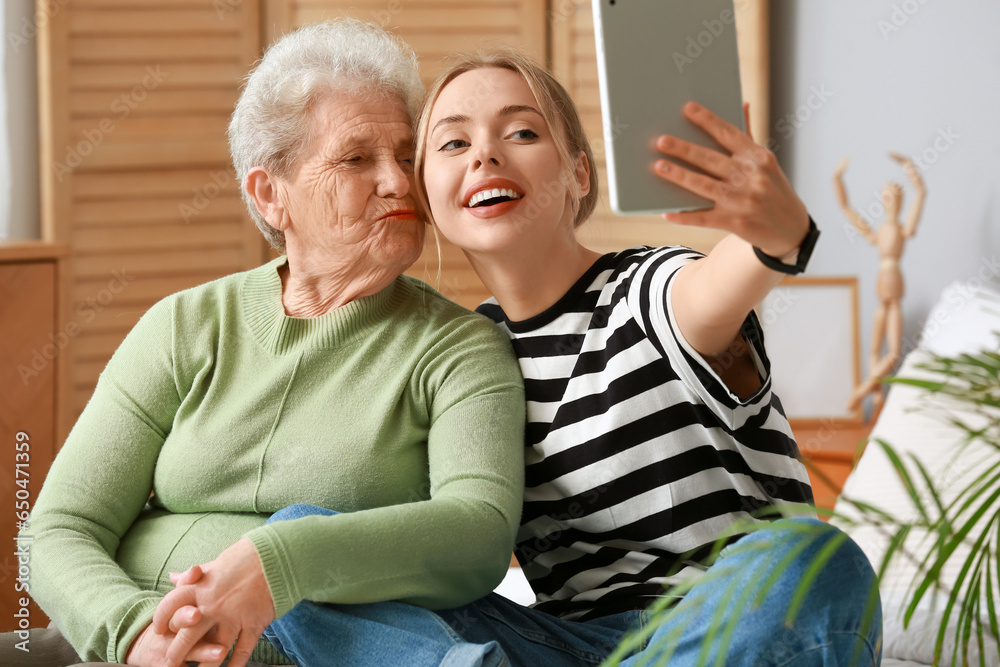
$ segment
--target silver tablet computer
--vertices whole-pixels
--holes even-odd
[[[720,148],[706,133],[683,117],[682,107],[688,100],[698,102],[732,124],[744,129],[734,8],[733,0],[593,0],[597,56],[608,176],[612,208],[617,214],[628,215],[709,208],[713,203],[662,179],[653,172],[653,162],[665,156],[654,147],[657,136],[668,134],[715,148]]]

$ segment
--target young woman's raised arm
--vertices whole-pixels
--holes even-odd
[[[714,151],[671,136],[660,137],[656,145],[663,153],[702,170],[705,175],[666,160],[658,161],[655,168],[661,177],[713,201],[714,208],[664,215],[668,220],[690,226],[715,228],[731,232],[704,259],[688,265],[677,274],[672,304],[680,330],[693,348],[707,358],[723,354],[738,336],[746,316],[785,275],[765,266],[754,251],[754,245],[764,253],[791,265],[810,228],[809,214],[778,165],[773,153],[755,143],[752,138],[700,105],[689,103],[684,110],[685,116],[713,137],[727,152]]]

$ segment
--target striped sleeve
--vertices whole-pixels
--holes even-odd
[[[677,324],[671,301],[674,278],[681,268],[705,256],[687,247],[663,247],[648,255],[636,271],[629,287],[628,306],[661,355],[670,359],[680,378],[729,429],[737,429],[756,418],[771,402],[770,367],[765,350],[762,330],[755,314],[751,312],[744,323],[741,333],[749,344],[761,383],[757,392],[745,399],[733,393],[700,353],[686,340]]]

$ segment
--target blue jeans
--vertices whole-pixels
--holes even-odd
[[[694,666],[699,664],[756,667],[802,667],[816,665],[880,665],[881,655],[881,611],[874,572],[862,551],[838,529],[813,519],[786,519],[775,522],[727,547],[708,571],[674,607],[660,612],[640,611],[620,613],[583,622],[569,621],[520,605],[493,594],[456,609],[433,612],[394,601],[369,605],[332,605],[304,602],[270,625],[265,636],[300,667],[334,665],[515,665],[527,667],[576,667],[603,663],[624,639],[637,641],[621,658],[625,667],[648,665]],[[824,559],[807,591],[799,583],[817,558]],[[299,506],[280,511],[272,520],[302,516],[310,506]],[[798,607],[789,624],[785,620],[794,599]]]
[[[403,603],[390,601],[368,604],[337,605],[303,600],[285,615],[271,623],[265,630],[264,637],[276,648],[299,667],[402,667],[406,665],[440,665],[448,667],[489,667],[509,664],[498,644],[492,641],[476,644],[467,642],[439,617],[426,609]],[[335,511],[310,505],[291,505],[270,516],[268,523],[314,515],[337,515]]]

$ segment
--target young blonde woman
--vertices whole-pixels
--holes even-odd
[[[690,589],[652,636],[625,664],[669,658],[669,664],[782,665],[879,664],[880,620],[872,570],[862,554],[842,533],[814,519],[781,519],[741,538],[737,534],[709,568],[704,561],[736,522],[771,506],[807,506],[813,500],[807,475],[771,382],[761,331],[752,309],[786,273],[801,271],[817,235],[814,223],[770,153],[737,128],[692,102],[684,115],[716,140],[723,150],[709,150],[666,135],[656,141],[665,158],[651,165],[661,177],[713,201],[711,209],[667,215],[669,221],[731,232],[705,257],[683,247],[633,248],[604,256],[585,247],[574,233],[593,211],[598,188],[593,156],[571,98],[547,71],[514,53],[468,56],[443,74],[432,88],[418,124],[417,185],[439,231],[462,249],[493,298],[478,308],[509,334],[524,376],[527,404],[525,504],[515,552],[539,600],[530,610],[493,595],[442,616],[469,642],[497,642],[515,665],[575,665],[601,662],[627,630],[647,623],[647,608],[662,596],[665,586],[686,581]],[[817,557],[824,563],[792,625],[783,624],[798,583]],[[713,617],[739,612],[726,642],[709,640]],[[737,612],[737,602],[749,594],[755,603]]]

